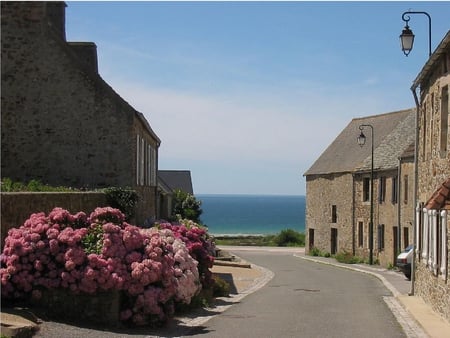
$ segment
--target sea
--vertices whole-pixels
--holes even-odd
[[[200,217],[202,223],[206,225],[210,234],[217,236],[258,235],[276,234],[285,229],[292,229],[299,232],[304,232],[305,228],[305,196],[263,195],[251,195],[195,194],[196,199],[202,202],[201,208],[203,212]]]

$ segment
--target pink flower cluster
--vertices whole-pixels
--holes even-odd
[[[157,226],[162,229],[169,229],[174,233],[175,237],[181,240],[187,247],[190,255],[198,262],[198,269],[201,283],[204,288],[211,288],[214,282],[212,278],[212,274],[210,270],[213,266],[215,253],[215,244],[205,228],[190,220],[181,220],[179,224],[162,223]]]
[[[10,230],[6,239],[4,249],[0,259],[1,263],[0,274],[3,298],[17,298],[29,296],[40,298],[42,288],[66,288],[76,293],[80,292],[94,294],[99,291],[122,290],[126,296],[122,305],[121,319],[139,325],[160,323],[173,314],[174,302],[188,303],[202,289],[199,277],[198,264],[183,241],[169,229],[144,229],[125,223],[125,217],[119,210],[110,208],[97,208],[88,219],[84,213],[71,214],[65,210],[56,207],[47,217],[44,213],[33,214],[20,228]],[[100,228],[101,253],[86,252],[85,241],[91,237]]]

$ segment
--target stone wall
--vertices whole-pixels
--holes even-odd
[[[386,267],[390,265],[395,265],[396,257],[398,253],[399,240],[401,246],[404,232],[406,227],[412,243],[412,222],[414,214],[413,201],[414,187],[413,166],[404,166],[405,172],[401,173],[401,177],[398,177],[398,170],[376,171],[374,174],[374,196],[373,200],[374,204],[373,221],[373,259],[378,261],[380,265]],[[363,201],[362,195],[363,189],[363,178],[369,176],[367,175],[355,175],[355,225],[362,221],[364,225],[363,247],[359,247],[357,242],[356,254],[361,257],[368,258],[369,252],[370,201]],[[378,226],[384,223],[384,247],[379,250],[379,237]],[[398,178],[397,186],[400,191],[396,202],[393,202],[393,179]],[[382,176],[385,181],[385,194],[384,201],[380,202],[379,196],[380,192],[380,184]],[[404,183],[405,174],[409,177],[407,187]],[[398,238],[398,228],[400,225],[400,238]],[[399,222],[399,207],[401,213]],[[398,241],[393,241],[397,235]],[[407,198],[405,198],[405,187]]]
[[[1,193],[1,245],[3,249],[4,240],[9,229],[15,227],[20,227],[29,217],[32,213],[43,212],[47,214],[56,207],[60,207],[67,210],[73,214],[79,211],[83,211],[88,215],[98,207],[107,206],[106,195],[102,193],[92,192],[71,192],[67,193],[51,192],[19,193]]]
[[[32,304],[47,316],[52,319],[57,320],[73,321],[105,325],[109,327],[121,327],[120,316],[120,307],[123,296],[121,292],[117,291],[103,292],[99,292],[94,295],[84,294],[85,293],[76,294],[67,289],[42,289],[42,298],[36,301],[31,300]]]
[[[65,2],[1,2],[2,17],[1,108],[2,135],[1,140],[1,167],[2,177],[8,177],[15,181],[27,182],[35,178],[48,185],[79,188],[136,187],[136,141],[138,132],[157,150],[160,142],[143,115],[135,110],[112,89],[98,74],[96,48],[95,43],[67,43],[65,36]],[[140,197],[136,218],[140,222],[147,218],[156,216],[155,181],[153,186],[142,190],[146,193]]]
[[[443,316],[446,320],[450,322],[450,289],[447,281],[437,276],[433,276],[432,272],[427,267],[423,262],[419,262],[416,264],[415,285],[416,294],[424,299],[427,304],[430,304],[434,311]]]
[[[45,2],[2,2],[2,98],[1,102],[2,148],[2,176],[21,181],[36,179],[54,186],[58,185],[80,187],[132,186],[134,182],[132,166],[134,162],[135,137],[130,133],[135,111],[123,100],[94,72],[89,70],[63,38],[53,28],[47,15],[47,7],[53,5]]]
[[[450,125],[450,117],[447,122],[447,142],[442,148],[441,143],[441,99],[443,87],[447,86],[447,93],[450,86],[450,73],[440,78],[429,87],[427,92],[423,96],[423,100],[421,106],[419,122],[421,126],[419,136],[418,173],[419,171],[419,202],[426,202],[434,192],[450,175]]]
[[[419,124],[418,173],[418,203],[426,203],[437,189],[450,175],[450,119],[447,115],[447,126],[443,125],[441,111],[444,97],[448,108],[450,80],[450,74],[448,70],[450,66],[450,47],[448,44],[446,53],[442,53],[434,66],[427,71],[428,76],[421,85]],[[450,259],[447,258],[446,279],[433,275],[421,260],[416,264],[415,285],[416,293],[420,296],[438,312],[450,321],[450,285],[448,273],[450,266]],[[447,257],[450,257],[450,217],[447,222]],[[446,145],[441,142],[441,133],[445,130],[442,128],[447,128]],[[447,90],[446,96],[442,91]]]
[[[306,251],[311,250],[310,243],[310,229],[314,231],[314,246],[324,252],[331,253],[331,228],[337,229],[337,252],[345,251],[353,253],[362,258],[369,259],[369,235],[370,201],[363,201],[363,178],[371,176],[367,174],[349,174],[335,174],[307,177],[306,210]],[[393,178],[398,176],[398,169],[376,172],[374,177],[373,250],[373,259],[378,261],[382,266],[394,265],[398,250],[398,246],[402,244],[406,227],[411,241],[413,237],[412,223],[414,214],[413,207],[413,164],[404,165],[405,175],[409,175],[407,196],[404,200],[404,191],[400,191],[401,198],[396,202],[392,202],[392,186]],[[380,251],[378,247],[378,224],[384,224],[384,246]],[[383,202],[379,202],[379,188],[380,176],[385,178],[385,197]],[[359,222],[363,223],[363,244],[359,247]],[[332,205],[336,205],[337,217],[336,223],[332,222]],[[394,241],[394,236],[398,236],[398,226],[401,230],[399,239],[400,243]],[[399,221],[399,207],[402,215]],[[401,183],[399,189],[403,189]]]
[[[353,216],[352,212],[353,198],[353,187],[352,174],[334,174],[336,175],[318,176],[308,176],[306,183],[306,252],[310,251],[309,240],[309,229],[314,229],[314,246],[324,252],[331,253],[331,228],[337,229],[337,252],[342,251],[352,252]],[[332,222],[332,206],[336,205],[336,223]]]

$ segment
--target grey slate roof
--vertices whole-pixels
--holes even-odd
[[[417,87],[421,85],[430,74],[434,66],[441,56],[448,52],[447,50],[450,46],[450,29],[446,34],[442,41],[441,41],[436,49],[423,67],[421,71],[416,78],[413,83],[411,89],[415,91]]]
[[[191,174],[189,170],[158,170],[158,179],[165,185],[169,187],[173,190],[179,189],[190,194],[193,194],[193,189],[192,185]]]
[[[409,146],[414,142],[415,136],[415,109],[408,109],[401,111],[353,119],[304,174],[304,176],[354,172],[370,170],[371,162],[371,133],[370,128],[365,127],[364,132],[367,139],[366,144],[362,147],[358,146],[357,139],[360,133],[359,126],[362,124],[368,124],[373,126],[374,132],[374,170],[384,170],[396,168],[398,165],[398,159]]]

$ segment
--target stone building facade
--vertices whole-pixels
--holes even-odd
[[[352,251],[353,224],[352,219],[352,203],[354,192],[354,188],[351,174],[347,173],[335,173],[337,174],[307,176],[306,213],[306,242],[308,251],[314,247],[331,254],[335,254],[339,251],[345,250]]]
[[[314,247],[326,253],[350,252],[354,255],[368,259],[370,254],[370,239],[373,244],[373,260],[385,266],[395,264],[395,257],[401,247],[404,234],[408,233],[407,242],[412,229],[410,218],[400,216],[409,209],[409,214],[413,214],[413,203],[411,198],[406,205],[400,206],[398,202],[401,186],[399,178],[400,167],[406,168],[406,162],[401,167],[399,157],[414,143],[414,132],[415,114],[413,108],[402,111],[354,119],[347,126],[321,155],[305,174],[306,178],[306,251],[308,252]],[[372,159],[371,152],[372,139],[374,148],[373,195],[373,232],[370,236],[370,180]],[[356,141],[362,125],[372,125],[373,133],[364,128],[368,143],[361,148]]]
[[[1,138],[2,176],[25,182],[31,179],[38,179],[47,184],[69,186],[77,188],[100,188],[110,186],[131,187],[137,191],[140,198],[136,213],[136,223],[140,225],[146,218],[156,216],[156,198],[158,150],[160,141],[143,115],[124,100],[102,79],[98,72],[96,46],[90,42],[67,42],[65,34],[65,2],[1,2],[2,52],[1,73],[1,113],[2,134]]]
[[[180,190],[192,195],[194,195],[191,173],[189,170],[158,170],[158,213],[157,218],[161,220],[169,220],[172,215],[173,209],[173,197],[176,190]]]
[[[414,267],[414,288],[416,293],[437,312],[450,322],[450,287],[449,274],[450,264],[449,260],[450,240],[450,168],[450,113],[449,109],[450,81],[450,31],[449,31],[429,59],[413,83],[412,89],[418,103],[417,166],[418,186],[416,212],[416,263]]]

